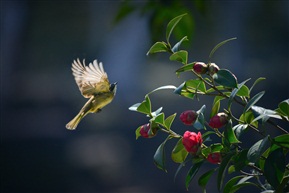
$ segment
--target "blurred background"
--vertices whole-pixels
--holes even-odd
[[[1,182],[1,192],[104,192],[138,192],[142,193],[153,192],[187,192],[185,188],[185,177],[188,168],[181,170],[174,182],[174,175],[178,165],[170,160],[169,153],[175,142],[167,143],[167,173],[156,168],[153,162],[153,156],[158,146],[167,136],[160,133],[156,138],[135,140],[135,128],[149,121],[145,116],[128,110],[130,106],[143,100],[146,93],[160,86],[167,85],[180,85],[185,79],[192,78],[191,74],[183,74],[178,78],[174,72],[181,65],[168,60],[169,55],[164,53],[150,56],[145,55],[154,41],[165,41],[165,27],[169,20],[183,13],[189,13],[180,22],[171,41],[175,42],[181,37],[187,35],[190,41],[185,44],[183,48],[189,50],[189,61],[202,61],[207,62],[210,51],[218,43],[233,36],[238,38],[222,47],[215,53],[213,61],[222,68],[227,68],[237,76],[239,82],[252,78],[248,85],[252,85],[258,77],[267,77],[256,88],[253,94],[266,89],[266,94],[257,105],[272,109],[277,108],[278,103],[288,98],[289,90],[288,30],[289,22],[288,1],[199,1],[57,1],[1,1]],[[79,92],[71,72],[71,63],[75,58],[86,59],[87,63],[97,59],[102,62],[111,82],[118,82],[117,94],[113,102],[106,107],[98,114],[90,114],[83,119],[75,131],[66,130],[65,126],[78,112],[86,101]],[[205,103],[210,110],[212,98],[201,97],[199,101],[186,99],[174,94],[169,90],[156,92],[151,97],[153,109],[163,106],[166,115],[178,113],[177,117],[184,110],[193,109],[197,110]],[[177,118],[173,127],[180,134],[191,128],[183,126]],[[216,175],[210,180],[207,192],[216,192]],[[189,192],[200,192],[196,176],[189,188]],[[208,165],[200,170],[200,175],[212,166]],[[250,187],[251,192],[258,191]]]

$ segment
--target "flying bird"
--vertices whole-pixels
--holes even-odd
[[[72,66],[72,73],[78,86],[81,93],[84,97],[89,99],[79,112],[70,122],[66,124],[66,128],[70,130],[74,130],[77,126],[83,117],[84,117],[89,113],[96,113],[101,111],[101,109],[112,101],[116,93],[117,87],[117,82],[110,84],[106,73],[103,68],[103,65],[100,61],[99,63],[95,60],[87,66],[85,64],[85,60],[81,63],[79,59],[73,61]]]

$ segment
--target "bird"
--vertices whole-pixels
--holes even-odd
[[[80,111],[71,121],[66,124],[66,128],[69,130],[75,130],[81,120],[89,113],[97,113],[99,112],[114,99],[116,93],[117,87],[117,82],[110,84],[107,74],[104,70],[102,62],[98,63],[96,59],[86,67],[84,58],[82,64],[78,57],[76,61],[75,59],[72,64],[72,73],[81,93],[84,97],[89,99],[85,104]]]

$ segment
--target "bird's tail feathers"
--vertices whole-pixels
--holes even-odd
[[[83,113],[81,112],[75,116],[70,122],[66,124],[66,128],[69,130],[75,130],[80,121],[83,117]]]

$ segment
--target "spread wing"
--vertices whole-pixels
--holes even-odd
[[[85,61],[84,59],[82,64],[79,59],[73,61],[72,66],[72,71],[76,82],[82,95],[86,98],[89,98],[93,95],[104,92],[108,92],[110,84],[106,73],[103,68],[103,66],[101,62],[99,63],[95,60],[87,66],[85,65]]]

